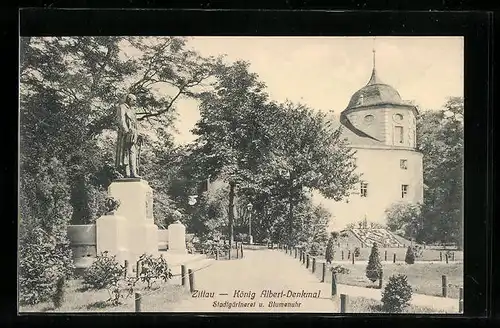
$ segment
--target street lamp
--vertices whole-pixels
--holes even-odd
[[[247,209],[249,212],[249,233],[248,231],[249,237],[249,244],[251,245],[253,244],[253,240],[251,228],[252,218],[252,213],[253,205],[254,204],[251,203],[247,204]]]

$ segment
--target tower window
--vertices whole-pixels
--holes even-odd
[[[401,185],[401,192],[402,198],[406,198],[406,197],[408,193],[408,185]]]
[[[394,139],[395,143],[401,143],[401,145],[404,141],[403,128],[402,126],[395,126],[394,131]]]
[[[368,184],[365,182],[361,182],[361,186],[360,193],[361,197],[367,197],[367,192]]]
[[[400,168],[406,170],[407,168],[407,159],[400,159]]]

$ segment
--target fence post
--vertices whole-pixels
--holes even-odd
[[[379,289],[382,289],[383,283],[383,271],[380,272],[379,283]]]
[[[240,250],[241,258],[243,258],[243,243],[241,243],[240,246]]]
[[[353,251],[352,253],[352,264],[356,263],[355,262],[355,256]]]
[[[345,294],[341,294],[340,297],[340,312],[342,313],[346,313],[348,304],[348,295]]]
[[[442,275],[442,297],[447,297],[447,277],[446,275]]]
[[[294,257],[297,258],[297,249],[295,246],[294,251]]]
[[[333,297],[337,295],[337,283],[336,274],[333,270],[332,272],[331,290],[331,296]]]
[[[313,257],[312,262],[312,273],[315,273],[316,269],[316,259],[317,258]]]
[[[342,249],[341,254],[341,259],[343,262],[344,258],[344,252]]]
[[[228,252],[228,260],[231,260],[231,255],[232,247],[229,247]]]
[[[348,252],[347,259],[351,259],[350,258],[351,251],[349,249]]]
[[[442,258],[442,252],[438,253],[440,254],[440,261],[444,260]]]
[[[449,262],[449,257],[447,253],[445,255],[446,264],[450,263]]]
[[[135,295],[135,312],[141,312],[141,294],[140,292],[136,292]]]
[[[239,249],[240,248],[236,247],[236,259],[239,259]]]
[[[190,269],[188,269],[189,283],[190,289],[190,293],[193,293],[194,291],[194,272]]]
[[[219,256],[219,251],[217,248],[215,251],[215,259],[218,260]]]
[[[185,286],[186,282],[185,280],[186,272],[186,267],[185,265],[181,265],[181,285],[184,286]]]
[[[124,260],[124,266],[125,268],[124,272],[124,276],[125,280],[127,278],[127,274],[129,269],[129,264],[128,260]]]
[[[306,253],[304,252],[303,254],[302,263],[305,264],[306,258]]]
[[[394,253],[393,256],[393,263],[396,263],[396,253]]]
[[[306,267],[308,270],[310,263],[310,258],[308,253],[306,256]]]
[[[326,270],[326,262],[323,262],[322,269],[322,277],[321,282],[325,282]]]
[[[463,311],[463,287],[460,287],[459,290],[459,312],[462,313]]]
[[[385,250],[384,256],[384,260],[387,261],[387,250]]]

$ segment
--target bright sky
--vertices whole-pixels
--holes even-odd
[[[225,53],[228,62],[243,60],[250,62],[250,69],[259,75],[268,88],[268,92],[273,100],[280,101],[290,100],[304,103],[313,108],[323,111],[333,110],[336,114],[340,113],[347,105],[352,94],[368,82],[372,68],[372,48],[376,49],[376,65],[379,79],[397,89],[404,100],[412,100],[423,110],[440,108],[449,96],[463,96],[463,37],[377,37],[375,41],[370,37],[191,37],[188,46],[203,55],[217,56]],[[183,100],[179,105],[179,119],[176,125],[179,134],[175,137],[178,143],[190,142],[193,138],[190,132],[199,117],[196,101]]]

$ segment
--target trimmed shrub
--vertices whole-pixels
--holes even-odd
[[[329,239],[327,244],[325,254],[325,258],[326,262],[330,264],[333,260],[335,252],[334,245],[334,239],[333,234]]]
[[[369,257],[368,264],[366,268],[366,276],[370,281],[374,282],[380,278],[382,274],[382,266],[378,247],[376,243],[374,243]]]
[[[71,276],[73,265],[72,255],[68,240],[62,237],[57,240],[57,238],[49,235],[40,228],[36,228],[26,232],[20,241],[19,250],[19,300],[21,304],[31,304],[31,305],[50,300],[54,295],[56,291],[57,283],[61,277],[67,278]]]
[[[400,274],[390,277],[386,286],[382,293],[382,308],[385,312],[392,313],[397,313],[402,312],[405,308],[409,306],[412,295],[412,289],[407,280],[407,276]]]
[[[83,276],[83,285],[91,289],[102,289],[109,288],[117,284],[120,279],[124,277],[126,268],[116,261],[116,256],[110,256],[107,251],[97,255],[96,259],[89,268],[86,269]]]
[[[355,247],[354,252],[353,252],[355,257],[359,257],[360,255],[360,249],[359,247]]]
[[[340,265],[337,265],[329,268],[330,271],[339,274],[346,274],[350,273],[350,270],[347,268]]]
[[[414,264],[415,260],[415,255],[412,247],[409,246],[407,249],[407,250],[405,258],[405,262],[408,264]]]

